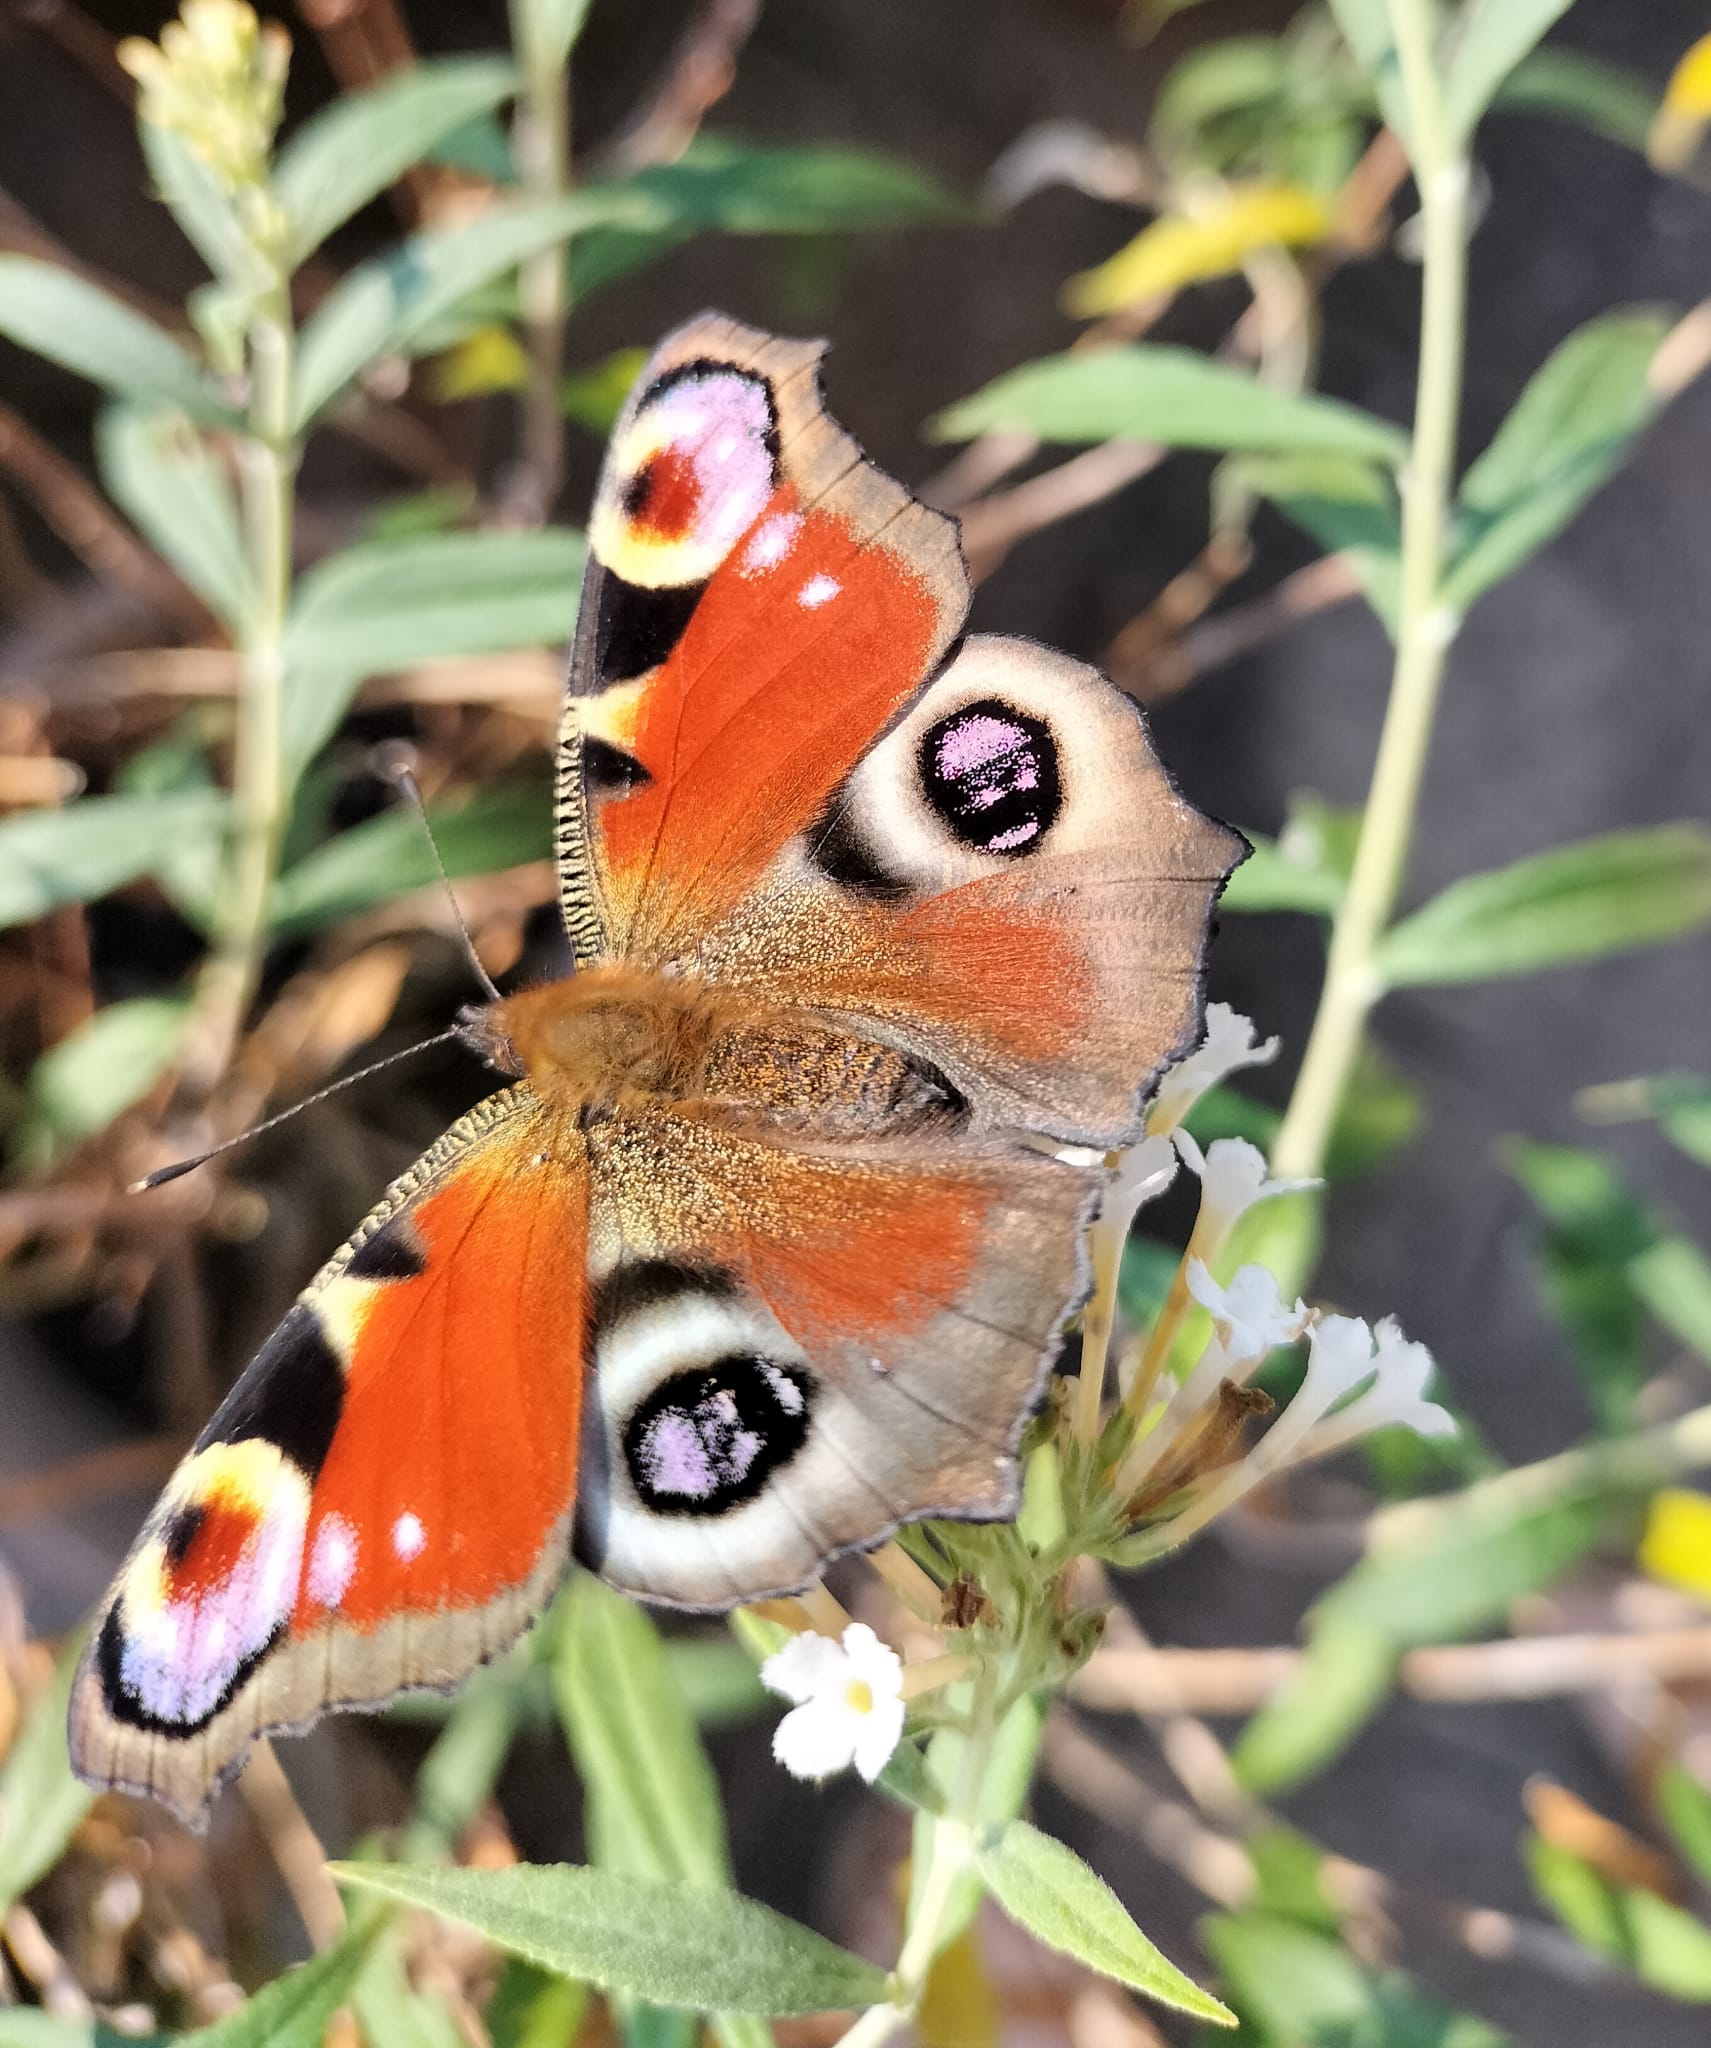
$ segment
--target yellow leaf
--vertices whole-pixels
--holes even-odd
[[[519,388],[527,382],[528,359],[519,341],[509,329],[499,324],[479,328],[437,359],[432,376],[433,395],[443,403]]]
[[[1648,156],[1655,168],[1666,172],[1682,170],[1692,159],[1711,117],[1711,34],[1694,43],[1678,62],[1670,78],[1647,140]]]
[[[1261,248],[1308,246],[1327,238],[1334,224],[1331,203],[1303,186],[1249,182],[1221,187],[1210,200],[1189,212],[1158,218],[1106,263],[1070,279],[1063,292],[1064,308],[1076,317],[1095,317],[1156,296],[1167,295],[1189,284],[1227,274],[1239,268],[1248,256]]]
[[[1650,1501],[1646,1527],[1639,1549],[1639,1562],[1658,1579],[1711,1601],[1711,1497],[1689,1489],[1662,1489]]]

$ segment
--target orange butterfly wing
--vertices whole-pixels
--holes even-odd
[[[588,1190],[586,1149],[525,1090],[513,1089],[482,1104],[405,1175],[299,1300],[180,1465],[134,1547],[75,1683],[70,1724],[73,1764],[85,1779],[154,1795],[191,1818],[259,1733],[307,1724],[326,1706],[380,1703],[402,1688],[451,1684],[512,1640],[546,1599],[568,1556],[582,1398]]]

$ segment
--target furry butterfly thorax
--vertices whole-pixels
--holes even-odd
[[[823,408],[818,348],[705,315],[660,345],[617,422],[595,500],[555,778],[559,905],[578,971],[464,1014],[461,1033],[507,1080],[405,1173],[314,1278],[180,1464],[120,1572],[72,1692],[72,1761],[87,1781],[151,1794],[193,1818],[257,1734],[459,1679],[517,1638],[577,1555],[616,1586],[644,1598],[711,1610],[803,1586],[832,1558],[924,1515],[992,1519],[1015,1509],[1017,1441],[1087,1284],[1082,1232],[1107,1177],[1100,1156],[1137,1138],[1153,1078],[1197,1037],[1208,920],[1243,842],[1190,807],[1159,766],[1138,710],[1092,669],[1019,639],[963,635],[970,590],[953,523],[875,469]]]

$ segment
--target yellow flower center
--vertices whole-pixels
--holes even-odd
[[[874,1707],[874,1697],[870,1684],[861,1680],[853,1680],[846,1689],[846,1702],[856,1713],[865,1715],[872,1712]]]

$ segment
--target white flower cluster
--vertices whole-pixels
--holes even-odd
[[[773,1734],[774,1759],[799,1778],[818,1780],[852,1765],[870,1783],[880,1775],[897,1745],[903,1730],[902,1665],[898,1655],[864,1624],[853,1623],[844,1629],[840,1642],[819,1633],[801,1633],[765,1661],[759,1675],[764,1686],[794,1703]]]

